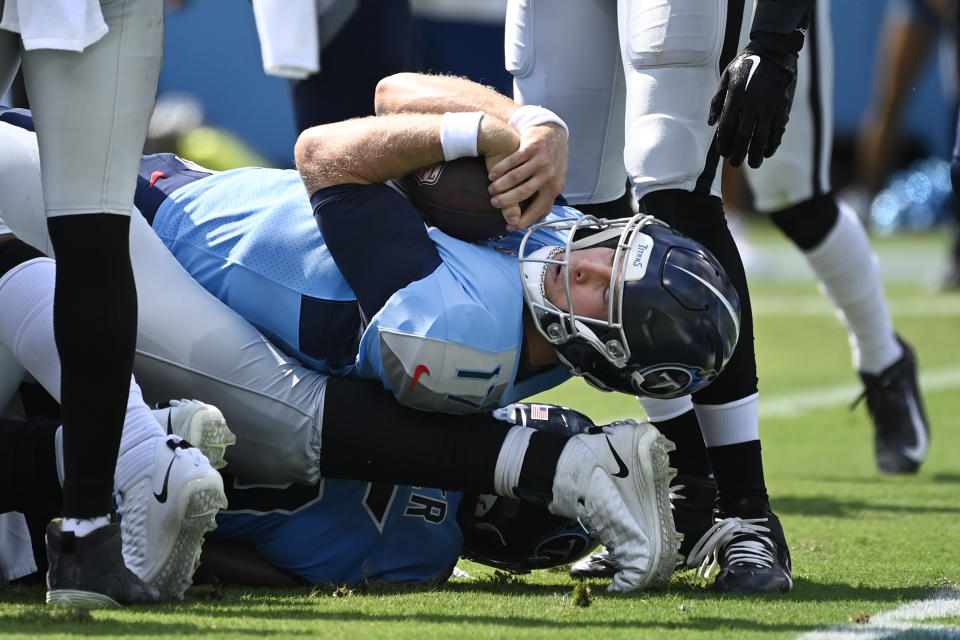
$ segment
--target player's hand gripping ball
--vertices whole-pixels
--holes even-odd
[[[491,204],[488,189],[490,184],[483,157],[466,157],[425,167],[394,180],[396,184],[418,210],[428,225],[434,226],[451,236],[470,242],[486,240],[507,234],[506,223],[500,210]]]

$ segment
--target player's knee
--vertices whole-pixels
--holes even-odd
[[[719,197],[678,189],[657,190],[647,194],[640,201],[641,210],[660,219],[680,231],[694,237],[726,227],[722,202]]]
[[[701,114],[683,114],[671,113],[666,109],[631,120],[628,124],[624,154],[624,163],[640,197],[654,190],[693,190],[703,169],[710,147],[711,135],[706,124],[706,108]]]
[[[797,247],[804,251],[808,251],[819,245],[826,237],[836,224],[839,213],[835,199],[831,194],[826,194],[807,199],[799,204],[771,213],[770,219]]]
[[[59,263],[74,265],[89,273],[102,272],[108,277],[117,269],[129,270],[129,216],[106,214],[61,215],[47,220],[52,245]]]

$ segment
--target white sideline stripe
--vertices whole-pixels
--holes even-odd
[[[832,316],[836,313],[832,304],[825,296],[813,295],[795,296],[757,295],[751,299],[754,315],[786,315],[800,317],[817,317]],[[913,297],[890,300],[888,304],[892,315],[904,317],[923,317],[960,316],[960,296],[952,296],[936,297]]]
[[[924,620],[955,616],[960,616],[960,590],[950,589],[936,592],[926,599],[909,603],[894,610],[883,612],[871,617],[868,623],[832,627],[811,631],[798,636],[797,640],[876,640],[893,636],[906,637],[905,632],[909,632],[909,638],[930,639],[960,639],[960,627],[941,624],[917,624]]]
[[[820,409],[848,405],[854,401],[863,390],[860,384],[848,384],[807,390],[800,392],[765,396],[761,393],[759,397],[759,417],[789,417]],[[919,379],[921,391],[931,392],[960,387],[960,366],[925,371],[920,373]]]

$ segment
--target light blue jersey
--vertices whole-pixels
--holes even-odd
[[[157,208],[152,227],[184,267],[209,291],[243,316],[288,353],[319,372],[380,380],[404,404],[424,410],[463,413],[497,408],[558,385],[570,376],[565,367],[558,366],[522,373],[524,352],[523,314],[525,310],[516,252],[523,233],[480,244],[464,243],[433,228],[426,230],[409,201],[384,185],[340,185],[319,191],[310,202],[296,171],[249,168],[220,173],[176,188]],[[563,234],[545,229],[529,241],[531,248],[565,243]],[[572,209],[558,207],[552,215],[579,215]]]
[[[398,582],[424,582],[446,579],[457,561],[464,540],[456,516],[463,494],[432,489],[355,481],[326,479],[314,486],[294,485],[284,487],[242,486],[228,474],[224,480],[230,507],[217,515],[217,529],[208,534],[209,538],[237,540],[249,543],[271,564],[312,583],[356,583],[365,580],[380,580]]]

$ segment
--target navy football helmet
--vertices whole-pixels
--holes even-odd
[[[538,331],[554,346],[561,362],[597,389],[658,398],[673,398],[700,390],[716,377],[731,357],[739,336],[740,310],[739,297],[723,268],[703,246],[649,215],[639,214],[633,217],[611,220],[585,216],[550,220],[531,226],[520,244],[519,261],[526,301]],[[594,318],[577,314],[572,301],[568,256],[575,250],[605,246],[615,250],[606,318]],[[550,265],[560,265],[570,309],[562,311],[545,297],[545,279]],[[535,230],[545,228],[569,232],[566,247],[543,247],[526,254],[527,242]]]
[[[459,511],[458,521],[463,532],[464,540],[461,556],[473,561],[515,573],[528,573],[532,570],[548,568],[573,563],[595,548],[597,543],[578,521],[551,514],[544,505],[496,495],[479,495],[474,501],[465,496]]]
[[[473,561],[515,573],[528,573],[532,570],[548,568],[572,563],[584,556],[597,544],[579,522],[549,513],[544,505],[493,495],[480,495],[475,497],[465,496],[457,516],[464,538],[461,556]],[[515,403],[494,412],[494,417],[512,424],[525,426],[558,436],[569,437],[586,431],[595,424],[589,417],[572,409],[550,404]]]

